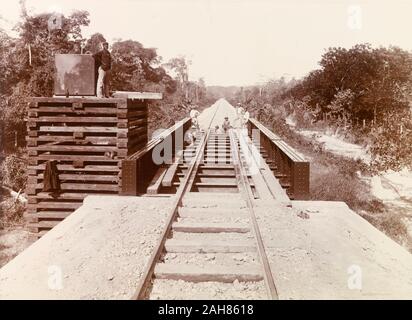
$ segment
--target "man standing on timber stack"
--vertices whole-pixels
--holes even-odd
[[[98,70],[98,78],[97,82],[96,93],[97,97],[101,98],[106,97],[106,98],[110,97],[109,90],[109,74],[111,67],[111,57],[110,53],[108,49],[108,43],[104,41],[101,45],[102,50],[92,56],[96,59],[96,67]]]

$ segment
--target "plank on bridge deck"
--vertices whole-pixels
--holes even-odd
[[[204,282],[208,281],[227,282],[232,282],[236,280],[241,281],[259,281],[263,280],[263,276],[259,266],[252,265],[247,267],[239,266],[223,267],[225,266],[208,266],[204,268],[193,265],[173,264],[158,264],[155,268],[155,278],[160,279],[181,280],[193,282]]]
[[[229,208],[218,208],[214,207],[202,208],[195,208],[179,207],[178,210],[179,216],[183,218],[206,217],[211,219],[216,217],[226,217],[231,218],[229,217],[240,218],[248,218],[249,214],[246,208],[238,209],[240,208],[227,209]]]
[[[162,181],[167,171],[167,168],[162,166],[157,171],[148,188],[147,189],[147,194],[156,194],[158,193],[161,186]]]
[[[251,160],[255,162],[255,166],[258,171],[254,176],[253,174],[253,179],[257,187],[257,191],[259,195],[262,200],[269,200],[274,198],[277,200],[282,201],[289,202],[290,200],[286,193],[278,181],[273,174],[265,160],[260,153],[256,147],[249,138],[246,138],[244,142],[243,147],[249,150],[244,150],[244,152],[248,152]]]
[[[253,241],[237,241],[233,243],[226,241],[206,241],[208,242],[196,241],[180,240],[168,239],[165,244],[165,248],[167,252],[182,253],[229,253],[252,252],[256,252],[256,246]]]
[[[162,182],[162,186],[166,187],[170,187],[173,185],[173,181],[177,171],[179,165],[180,159],[180,157],[176,157],[173,163],[167,170],[163,178]]]
[[[189,222],[191,223],[185,222],[176,222],[172,224],[172,229],[179,232],[202,233],[218,233],[225,232],[246,233],[250,231],[249,225],[247,225],[236,223],[199,223]]]

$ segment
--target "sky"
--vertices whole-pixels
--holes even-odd
[[[202,76],[208,85],[235,85],[242,86],[262,83],[267,80],[283,76],[287,78],[300,78],[317,67],[321,56],[328,47],[339,46],[349,48],[358,43],[368,42],[375,46],[398,46],[408,51],[412,51],[412,0],[218,0],[26,0],[26,6],[32,14],[57,11],[67,15],[75,9],[89,10],[91,24],[82,30],[85,37],[97,32],[102,33],[109,42],[119,38],[124,40],[131,39],[139,41],[146,47],[155,47],[165,63],[171,57],[183,55],[192,61],[189,69],[190,79],[195,81]],[[7,0],[0,7],[0,27],[10,30],[19,19],[19,0]]]

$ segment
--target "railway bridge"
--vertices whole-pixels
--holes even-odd
[[[199,115],[200,129],[193,144],[183,147],[183,136],[191,124],[189,119],[184,119],[151,140],[138,145],[136,137],[120,143],[117,136],[110,137],[116,147],[105,146],[108,152],[119,152],[118,145],[132,146],[132,152],[124,149],[113,158],[102,161],[89,144],[86,155],[81,146],[77,146],[80,175],[74,177],[72,163],[58,163],[67,178],[64,186],[68,188],[57,200],[37,190],[43,174],[41,160],[33,164],[33,179],[37,183],[32,191],[33,229],[43,237],[0,270],[0,298],[109,299],[115,298],[134,299],[313,299],[411,298],[412,294],[412,258],[408,252],[376,229],[341,202],[309,201],[310,164],[305,158],[257,120],[250,119],[246,128],[233,128],[226,133],[214,131],[215,124],[221,126],[225,116],[236,124],[236,110],[223,98]],[[76,178],[95,187],[93,192],[77,191],[73,186]],[[104,140],[102,136],[77,133],[77,139],[87,139],[91,142]],[[124,118],[146,113],[137,107],[124,113]],[[52,157],[40,151],[47,148],[37,144],[32,156]],[[118,177],[116,190],[109,182],[114,177]],[[126,119],[125,129],[132,130]],[[70,215],[67,209],[77,209]],[[167,161],[156,161],[156,156]],[[131,119],[136,124],[140,119]]]

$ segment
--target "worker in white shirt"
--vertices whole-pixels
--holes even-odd
[[[234,127],[237,128],[241,128],[242,126],[242,119],[241,121],[242,112],[243,108],[242,108],[240,103],[237,103],[235,110],[236,112],[236,117],[234,121]]]
[[[248,111],[244,112],[241,118],[242,122],[242,128],[246,128],[248,122],[250,117],[250,115]]]
[[[189,113],[191,120],[191,128],[186,132],[185,139],[186,142],[189,143],[189,146],[193,146],[196,139],[197,134],[199,130],[199,124],[198,117],[201,113],[197,110],[195,105],[190,106],[190,115]]]
[[[190,116],[192,124],[193,125],[197,127],[195,128],[199,128],[198,116],[200,115],[200,112],[197,110],[195,105],[194,105],[192,106],[191,107]]]

